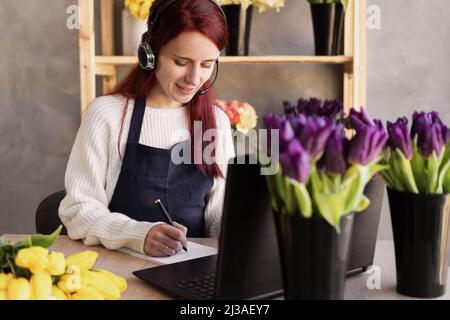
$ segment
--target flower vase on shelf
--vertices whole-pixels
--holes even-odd
[[[342,55],[343,53],[343,36],[344,14],[344,8],[342,4],[338,3],[334,3],[330,4],[310,4],[313,23],[315,46],[315,55],[319,56]]]
[[[145,20],[138,19],[132,16],[129,10],[124,9],[122,12],[122,35],[123,55],[128,56],[136,56],[141,39],[142,35],[147,31],[147,25]]]
[[[229,41],[225,51],[227,56],[249,56],[249,45],[253,12],[253,6],[249,6],[246,10],[242,5],[226,5],[222,7],[227,19],[229,36]]]

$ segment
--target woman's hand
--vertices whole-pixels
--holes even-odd
[[[183,246],[187,246],[187,240],[186,236],[187,232],[187,228],[184,226],[174,222],[174,227],[168,224],[160,224],[153,227],[149,231],[145,240],[144,248],[144,252],[148,255],[158,257],[171,256],[177,253],[178,251],[183,250]]]

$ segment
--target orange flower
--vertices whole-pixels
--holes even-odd
[[[236,100],[231,100],[233,101],[228,102],[225,107],[224,110],[227,115],[229,118],[231,125],[236,125],[239,121],[240,119],[239,114],[239,110],[243,108],[243,104],[240,102]]]

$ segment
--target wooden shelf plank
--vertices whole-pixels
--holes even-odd
[[[95,73],[96,75],[95,61],[91,58],[95,56],[95,41],[94,18],[94,0],[78,0],[80,11],[79,10],[80,24],[79,38],[80,54],[80,81],[81,99],[80,112],[82,117],[88,105],[96,96],[96,90]]]
[[[227,56],[225,57],[220,57],[219,60],[222,64],[303,64],[301,63],[310,64],[344,64],[353,62],[353,58],[348,56],[232,56],[234,57]],[[96,56],[96,64],[123,65],[130,65],[138,63],[137,57],[129,56]]]

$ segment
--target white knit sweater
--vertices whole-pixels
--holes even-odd
[[[134,220],[119,212],[110,212],[108,208],[117,183],[122,163],[119,157],[118,142],[122,112],[126,99],[120,96],[104,96],[95,99],[89,106],[81,123],[69,160],[65,177],[65,187],[67,195],[60,204],[59,215],[67,229],[69,238],[76,240],[82,239],[86,245],[102,245],[109,249],[114,250],[124,247],[143,253],[145,238],[150,229],[159,222],[153,223]],[[189,138],[188,129],[188,121],[189,117],[186,107],[171,109],[160,109],[147,106],[142,125],[140,140],[141,144],[164,149],[168,149],[175,144]],[[225,188],[225,179],[214,179],[214,184],[207,198],[207,203],[204,214],[206,231],[207,236],[217,236],[220,225]],[[219,108],[215,107],[217,128],[225,133],[218,138],[216,153],[217,162],[225,177],[228,160],[235,156],[229,119]],[[124,154],[135,100],[130,99],[123,129],[120,148],[122,159]],[[186,135],[174,134],[183,128]]]

